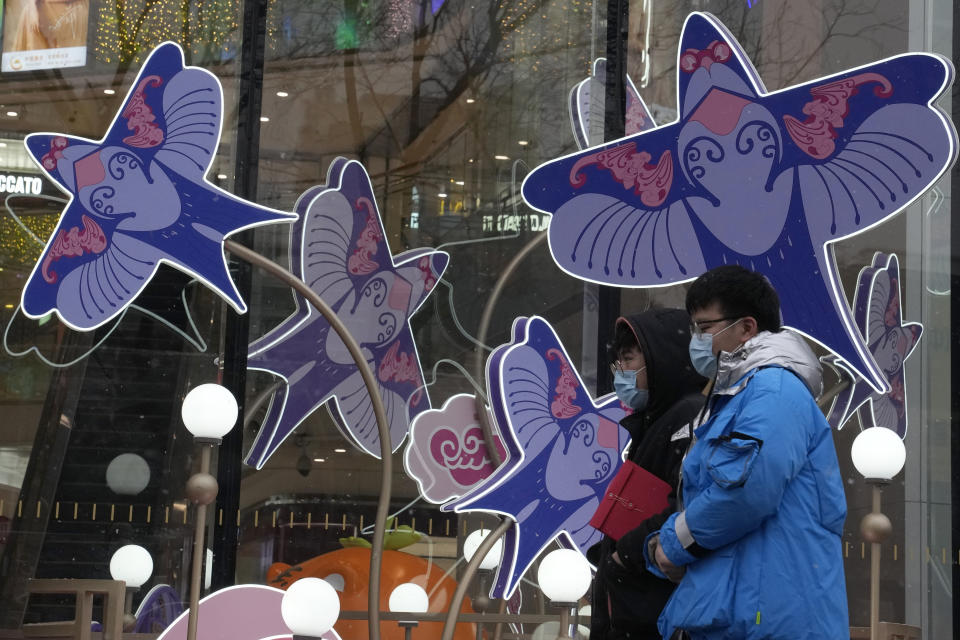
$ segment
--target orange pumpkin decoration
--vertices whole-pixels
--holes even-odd
[[[268,585],[285,590],[299,578],[314,577],[325,579],[338,589],[342,610],[365,611],[368,607],[368,589],[371,549],[362,547],[347,547],[318,556],[294,566],[278,563],[272,564],[267,574]],[[447,612],[457,583],[436,565],[418,556],[400,551],[385,549],[383,553],[380,584],[380,611],[387,611],[389,595],[400,584],[411,582],[423,587],[429,597],[429,612]],[[367,640],[369,636],[369,623],[365,620],[346,620],[340,619],[334,627],[343,640]],[[413,640],[434,640],[441,637],[443,622],[425,622],[412,629]],[[404,640],[404,630],[394,621],[381,621],[380,635],[383,640]],[[475,624],[470,623],[458,623],[454,635],[454,640],[473,640],[476,636]],[[461,613],[474,613],[468,601],[465,598],[460,609]]]

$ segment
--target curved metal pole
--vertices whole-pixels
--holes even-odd
[[[442,633],[441,640],[452,640],[458,615],[460,611],[462,601],[471,582],[482,561],[493,546],[514,523],[511,519],[505,518],[495,530],[485,537],[477,549],[472,559],[467,565],[459,583],[452,597]]]
[[[478,330],[477,340],[481,345],[486,344],[486,339],[494,308],[505,287],[506,283],[523,260],[536,248],[547,239],[547,231],[542,231],[526,244],[513,258],[501,273],[485,305],[481,318]],[[503,463],[494,441],[492,428],[489,422],[483,398],[476,398],[478,420],[483,432],[484,442],[491,461],[495,468]],[[478,346],[476,350],[475,367],[475,379],[479,382],[484,380],[484,364],[486,359],[482,347]]]
[[[280,386],[281,382],[273,382],[257,396],[253,402],[248,405],[245,411],[243,422],[244,428],[252,420],[257,411],[263,404],[267,402],[274,393]]]
[[[379,640],[380,578],[385,527],[391,494],[392,458],[389,429],[385,411],[375,380],[358,344],[331,308],[310,288],[286,269],[246,247],[230,240],[224,240],[224,248],[233,255],[267,271],[300,293],[321,313],[344,343],[360,372],[369,395],[378,427],[381,447],[382,474],[371,553],[368,607],[370,640]]]
[[[830,404],[837,395],[850,386],[852,380],[845,378],[822,394],[820,398],[817,400],[817,404],[820,409],[829,409]]]
[[[494,636],[493,640],[501,640],[502,636],[503,628],[503,623],[496,621],[494,629]],[[498,613],[503,614],[506,612],[508,601],[505,599],[501,598],[498,607]]]

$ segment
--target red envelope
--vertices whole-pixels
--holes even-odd
[[[616,540],[648,518],[662,511],[669,506],[668,496],[671,492],[671,486],[653,474],[632,462],[626,461],[610,483],[606,490],[600,505],[590,521],[590,525]]]

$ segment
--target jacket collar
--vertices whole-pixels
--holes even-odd
[[[713,392],[717,395],[734,395],[744,388],[754,373],[762,367],[777,366],[788,369],[802,380],[815,398],[819,397],[822,392],[822,370],[819,362],[807,343],[798,335],[787,329],[776,333],[765,331],[759,333],[733,352],[720,352],[718,360],[718,370]]]

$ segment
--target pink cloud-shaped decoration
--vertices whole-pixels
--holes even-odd
[[[404,465],[408,475],[417,482],[421,495],[428,501],[439,504],[458,497],[493,472],[494,467],[488,455],[478,417],[475,396],[468,394],[460,394],[452,397],[439,409],[425,411],[416,417],[410,427],[410,439],[405,452]],[[502,461],[507,454],[498,435],[494,437]],[[494,424],[493,418],[488,414],[489,424]]]
[[[198,608],[197,640],[287,640],[292,638],[292,633],[284,622],[281,613],[281,603],[285,591],[276,588],[262,585],[236,585],[215,592],[200,600]],[[186,640],[189,614],[188,609],[160,634],[157,640]],[[342,640],[332,628],[322,636],[322,640]]]

